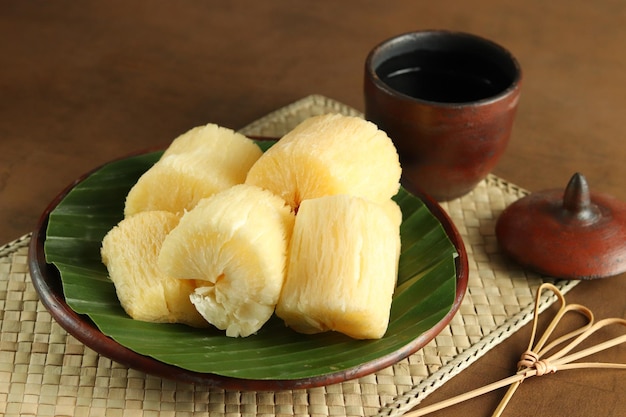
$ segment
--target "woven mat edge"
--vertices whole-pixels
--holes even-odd
[[[28,233],[12,241],[0,246],[0,257],[4,257],[8,256],[20,248],[24,247],[29,245],[32,233]]]
[[[493,331],[451,360],[447,364],[417,385],[397,398],[391,403],[381,408],[376,417],[392,417],[401,416],[418,405],[430,394],[481,358],[488,352],[532,320],[534,315],[535,305],[530,304]],[[557,300],[556,296],[549,294],[541,297],[538,307],[538,313],[543,312]],[[580,281],[567,281],[563,280],[554,283],[564,295],[577,285]]]

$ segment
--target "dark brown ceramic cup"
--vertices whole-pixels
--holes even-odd
[[[500,45],[475,35],[464,33],[438,30],[406,33],[382,42],[371,51],[366,58],[364,84],[365,116],[388,134],[397,147],[403,170],[403,182],[420,190],[440,201],[452,200],[469,192],[492,171],[508,144],[517,107],[522,76],[520,66],[512,54]]]

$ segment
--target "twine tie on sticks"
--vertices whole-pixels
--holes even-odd
[[[583,305],[575,304],[567,304],[563,295],[557,287],[549,283],[543,283],[537,291],[532,330],[529,345],[519,359],[517,374],[499,381],[429,406],[406,413],[404,417],[419,417],[479,396],[503,387],[509,386],[508,390],[491,417],[500,417],[516,390],[525,379],[535,376],[544,376],[561,370],[590,368],[619,369],[626,369],[626,363],[585,362],[574,362],[578,360],[626,342],[626,333],[608,340],[575,352],[570,353],[585,340],[600,329],[612,325],[621,325],[626,331],[626,319],[618,318],[609,318],[595,322],[593,312]],[[536,343],[540,301],[542,292],[546,290],[552,291],[560,303],[560,308],[539,339]],[[578,313],[583,316],[586,320],[584,325],[548,343],[548,340],[565,314],[570,312]],[[545,356],[560,345],[565,345],[549,356]]]
[[[555,373],[557,370],[556,366],[555,366],[547,360],[540,360],[538,355],[532,351],[527,351],[522,354],[522,359],[518,363],[518,369],[529,368],[535,368],[537,372],[536,376],[542,376],[549,373]]]

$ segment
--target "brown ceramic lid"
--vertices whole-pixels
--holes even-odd
[[[536,272],[557,278],[576,279],[593,279],[616,275],[626,271],[626,204],[606,194],[591,193],[583,175],[577,173],[572,177],[565,190],[549,190],[533,193],[515,202],[505,209],[498,219],[496,226],[496,236],[503,251],[520,264]]]

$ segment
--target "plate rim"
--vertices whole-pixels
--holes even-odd
[[[452,306],[443,318],[432,327],[399,349],[386,355],[345,370],[313,377],[271,380],[238,378],[210,373],[203,373],[189,370],[165,363],[151,357],[137,353],[102,333],[88,316],[78,314],[65,302],[59,270],[52,264],[46,263],[44,248],[47,227],[50,215],[70,191],[92,174],[111,163],[152,152],[162,151],[162,148],[150,148],[128,154],[102,164],[78,177],[55,196],[42,213],[30,240],[27,258],[31,279],[41,301],[51,315],[60,326],[79,341],[99,354],[130,368],[156,376],[184,383],[200,384],[223,389],[246,391],[270,391],[314,388],[343,382],[365,376],[392,365],[416,352],[432,340],[447,326],[459,309],[467,289],[469,274],[468,258],[463,239],[449,216],[435,200],[410,184],[403,185],[408,192],[421,199],[430,211],[439,221],[458,254],[455,259],[456,275],[456,292]]]

